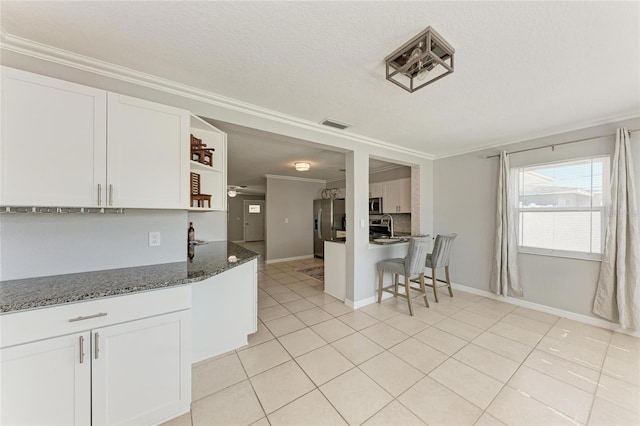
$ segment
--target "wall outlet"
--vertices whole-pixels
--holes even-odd
[[[149,246],[152,247],[160,246],[161,239],[160,238],[160,232],[149,232]]]
[[[288,218],[284,218],[284,223],[287,224],[289,223],[289,219]]]

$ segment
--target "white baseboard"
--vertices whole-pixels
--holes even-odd
[[[244,240],[239,240],[235,241],[230,241],[233,243],[243,243],[246,241]]]
[[[587,324],[611,330],[616,332],[633,336],[640,337],[640,331],[635,331],[621,328],[618,324],[605,320],[552,307],[512,297],[500,296],[485,290],[475,288],[456,283],[452,283],[452,288],[488,298],[519,306],[573,320]],[[344,303],[348,306],[354,309],[358,309],[367,305],[377,302],[377,296],[373,296],[368,298],[356,301],[345,299]],[[394,296],[388,293],[383,293],[383,300]]]
[[[618,324],[605,320],[552,307],[512,297],[504,296],[500,296],[488,291],[475,288],[456,283],[452,283],[452,287],[456,289],[488,298],[501,301],[557,316],[566,318],[587,324],[607,329],[624,334],[640,337],[640,331],[634,331],[621,328]]]
[[[344,303],[348,306],[353,309],[358,309],[365,306],[373,303],[377,303],[377,295],[368,298],[359,300],[355,302],[349,299],[345,299]],[[393,297],[393,295],[385,292],[382,296],[383,301],[388,298]]]
[[[311,255],[306,255],[304,256],[300,256],[285,258],[276,259],[266,260],[266,264],[278,263],[283,262],[298,260],[305,259],[313,258],[315,256]]]

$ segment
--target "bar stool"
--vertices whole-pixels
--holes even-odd
[[[429,237],[412,237],[410,241],[408,253],[405,258],[398,258],[383,260],[377,263],[376,267],[379,275],[378,303],[381,303],[383,291],[389,292],[396,297],[400,296],[407,299],[410,316],[413,316],[410,289],[419,290],[424,296],[424,300],[427,307],[429,306],[426,294],[424,275],[424,267],[431,240]],[[385,270],[393,274],[393,284],[387,287],[383,287],[383,279]],[[404,275],[405,294],[398,293],[399,275]],[[417,281],[420,285],[419,289],[411,286],[410,284],[412,277],[418,277]]]
[[[449,269],[450,254],[453,241],[456,238],[457,234],[453,233],[451,234],[437,235],[433,248],[433,252],[427,255],[425,266],[425,274],[430,267],[432,276],[425,277],[431,279],[432,284],[425,284],[426,286],[433,287],[434,291],[434,297],[437,304],[438,302],[437,287],[448,287],[449,294],[453,298]],[[436,274],[436,269],[442,267],[445,269],[445,280],[437,279]],[[437,282],[444,283],[443,285],[438,285]]]

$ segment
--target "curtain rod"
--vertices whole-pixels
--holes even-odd
[[[507,155],[513,154],[535,150],[547,148],[552,147],[552,151],[557,146],[574,143],[592,140],[612,136],[616,136],[615,135],[605,135],[592,137],[581,139],[558,143],[537,147],[520,150],[509,152],[508,151]],[[486,156],[485,159],[500,157],[500,154],[495,154],[497,155]],[[640,129],[633,129],[628,131],[629,135],[633,132],[640,130]]]

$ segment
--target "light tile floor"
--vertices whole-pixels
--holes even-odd
[[[431,309],[416,303],[414,317],[408,317],[405,299],[391,299],[354,311],[322,292],[323,283],[295,272],[296,268],[314,265],[323,261],[310,259],[269,265],[259,263],[259,331],[250,337],[248,346],[193,366],[193,402],[191,412],[166,424],[173,425],[471,425],[640,425],[640,339],[459,291],[451,298],[444,291],[437,305],[430,295]]]

